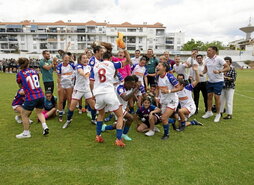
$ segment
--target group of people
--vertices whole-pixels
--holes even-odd
[[[191,116],[198,113],[199,109],[199,95],[201,90],[204,100],[205,114],[201,117],[205,119],[213,116],[213,96],[215,100],[215,110],[216,114],[214,122],[219,122],[226,106],[226,111],[227,115],[223,119],[232,119],[233,103],[233,98],[236,76],[236,72],[232,65],[232,61],[230,57],[223,58],[219,57],[217,48],[214,46],[209,47],[207,51],[207,57],[200,55],[196,49],[192,49],[192,55],[184,63],[179,56],[175,56],[174,60],[170,59],[169,53],[166,52],[157,59],[150,48],[144,56],[139,50],[135,50],[135,56],[131,58],[129,52],[124,48],[119,50],[117,56],[113,56],[109,45],[95,45],[92,52],[88,49],[75,60],[71,53],[62,52],[60,57],[51,60],[50,51],[43,51],[43,57],[39,65],[45,90],[45,96],[40,86],[38,73],[33,69],[29,68],[29,60],[25,58],[19,58],[18,62],[20,70],[17,74],[17,82],[20,87],[13,101],[12,105],[14,110],[20,114],[15,117],[18,123],[23,123],[24,131],[15,137],[20,138],[28,138],[32,136],[29,130],[29,116],[35,107],[39,122],[40,121],[42,124],[43,135],[47,135],[49,131],[46,121],[49,117],[58,115],[59,122],[65,121],[62,127],[65,130],[73,121],[74,110],[78,107],[80,114],[84,109],[91,118],[91,123],[96,124],[96,135],[95,140],[100,143],[105,142],[101,134],[107,130],[116,130],[116,137],[115,144],[121,147],[125,146],[124,140],[133,140],[128,135],[129,130],[133,122],[137,123],[136,130],[143,133],[147,136],[152,136],[161,130],[155,125],[162,123],[164,132],[161,139],[165,140],[169,138],[169,127],[171,123],[175,131],[183,131],[188,125],[204,125],[195,119],[191,119]],[[54,88],[53,71],[57,72],[57,98],[53,96]],[[115,119],[111,125],[104,124],[112,119]],[[85,110],[82,104],[82,100],[83,96],[85,100]],[[66,119],[64,116],[66,106],[67,108]]]

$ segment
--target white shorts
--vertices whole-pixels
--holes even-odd
[[[72,84],[61,84],[61,87],[64,89],[73,88],[75,86]]]
[[[116,94],[115,93],[109,94],[100,94],[95,96],[96,103],[95,104],[95,108],[96,110],[100,110],[104,109],[106,113],[108,111],[113,112],[117,110],[121,105],[118,99]]]
[[[12,106],[13,110],[17,113],[16,108],[20,106],[21,107],[23,106],[19,105],[14,105],[16,106]]]
[[[186,108],[189,112],[189,115],[186,117],[188,118],[195,114],[196,110],[196,105],[191,103],[192,104],[188,104],[182,107],[182,108]]]
[[[178,98],[177,100],[171,100],[167,103],[165,103],[161,102],[161,107],[162,115],[166,110],[167,108],[171,109],[175,111],[177,108],[179,102]]]
[[[93,97],[91,91],[85,92],[80,91],[76,90],[74,90],[72,94],[72,99],[79,100],[83,97],[86,99],[89,99]]]

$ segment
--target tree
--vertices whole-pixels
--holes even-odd
[[[196,41],[193,39],[191,39],[191,40],[184,44],[182,48],[183,51],[191,51],[193,49],[198,49],[200,51],[206,51],[209,46],[215,46],[220,50],[226,49],[225,48],[225,46],[223,46],[223,43],[219,41],[207,42],[205,43],[201,41]]]

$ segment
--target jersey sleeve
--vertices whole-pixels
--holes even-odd
[[[137,65],[138,64],[134,64],[131,68],[131,72],[133,72],[133,71]]]
[[[115,69],[119,69],[122,68],[122,62],[112,62],[114,66]]]
[[[157,107],[153,105],[150,105],[151,112],[152,111],[154,111]]]
[[[118,85],[117,90],[117,94],[121,96],[125,91],[124,92],[124,88],[123,85]]]
[[[95,56],[91,57],[88,63],[89,66],[94,67],[95,63],[95,57],[93,57]]]
[[[57,74],[61,74],[61,70],[62,64],[58,64],[57,68],[56,69]]]
[[[194,88],[192,84],[189,84],[185,86],[185,90],[186,89],[190,91],[193,91],[193,87]]]
[[[149,75],[148,74],[147,67],[145,67],[144,77],[145,76]]]
[[[95,80],[94,77],[94,71],[92,67],[90,74],[90,80],[94,81]]]
[[[119,81],[122,81],[120,82],[124,81],[124,79],[122,75],[120,75],[122,74],[118,72],[117,75],[117,79],[118,77]]]
[[[74,63],[70,63],[70,64],[73,69],[74,70],[75,70],[75,66]]]
[[[175,76],[171,74],[169,73],[168,72],[167,77],[170,83],[174,86],[178,85],[178,80],[174,77]]]
[[[141,108],[137,108],[139,109],[136,111],[136,113],[139,117],[143,116],[141,114]]]
[[[40,68],[43,68],[44,64],[43,60],[40,60],[39,65]]]
[[[146,93],[145,88],[143,85],[140,85],[139,90],[142,94],[145,94]]]
[[[83,66],[79,64],[76,66],[77,71],[78,69],[82,69],[83,71]]]
[[[17,73],[16,77],[16,81],[19,85],[20,84],[22,83],[22,79],[20,73]]]

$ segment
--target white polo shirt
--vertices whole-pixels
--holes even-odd
[[[224,59],[216,55],[212,58],[207,57],[205,60],[205,64],[207,68],[208,82],[215,83],[219,82],[223,82],[224,80],[224,74],[222,73],[216,74],[212,71],[217,70],[221,70],[225,67],[222,66],[226,63]]]
[[[176,75],[181,74],[185,75],[184,76],[184,79],[187,80],[188,78],[188,74],[187,76],[186,71],[187,65],[182,63],[181,63],[178,65],[174,64],[173,66],[173,70],[178,74]]]
[[[141,56],[137,58],[135,57],[131,58],[132,65],[139,64],[139,62],[141,58]]]

